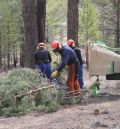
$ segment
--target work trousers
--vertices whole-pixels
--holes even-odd
[[[70,64],[72,65],[68,65],[68,73],[67,84],[70,94],[74,95],[75,94],[79,93],[80,89],[80,87],[77,79],[76,70],[75,64]]]
[[[42,64],[37,64],[37,66],[43,74],[43,78],[44,77],[46,76],[49,80],[52,72],[50,64],[46,64],[40,63]]]
[[[78,78],[79,84],[81,89],[83,89],[84,84],[83,77],[83,64],[80,64],[78,70]]]

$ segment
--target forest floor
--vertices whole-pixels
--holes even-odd
[[[45,114],[47,113],[32,113],[24,116],[20,116],[8,118],[0,117],[0,129],[120,129],[120,82],[118,81],[107,81],[106,82],[105,77],[100,77],[100,81],[101,93],[100,95],[96,97],[92,97],[89,93],[85,96],[84,101],[79,105],[61,107],[57,112],[51,113]],[[89,79],[85,78],[85,82],[86,84],[91,83],[94,79],[87,80]]]
[[[23,116],[12,117],[8,118],[0,117],[0,129],[120,129],[120,81],[109,81],[105,79],[106,78],[101,76],[100,79],[100,86],[101,90],[100,95],[96,97],[92,97],[89,91],[84,98],[84,100],[80,105],[68,106],[61,107],[57,112],[51,113],[45,114],[47,113],[31,113],[27,115]],[[88,75],[86,71],[84,73],[85,85],[88,90],[90,88],[86,85],[88,85],[93,82],[95,78],[88,79]]]

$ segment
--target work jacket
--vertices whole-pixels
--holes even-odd
[[[81,66],[83,64],[83,60],[81,54],[81,50],[78,48],[77,47],[73,47],[73,49],[76,54],[80,64]]]
[[[34,54],[35,62],[36,66],[38,64],[44,64],[51,63],[52,59],[51,58],[50,52],[46,49],[44,48],[40,48],[36,50]]]
[[[62,46],[62,48],[60,52],[61,58],[62,61],[60,66],[59,66],[57,70],[58,70],[59,73],[62,69],[63,69],[65,65],[68,65],[75,64],[76,68],[77,67],[79,66],[79,62],[77,57],[75,53],[71,48],[66,45],[64,46]]]

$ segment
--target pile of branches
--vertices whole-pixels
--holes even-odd
[[[33,70],[26,68],[22,68],[20,69],[16,69],[8,72],[5,76],[0,78],[0,115],[4,116],[8,116],[25,114],[32,111],[37,109],[37,111],[39,106],[39,110],[49,112],[57,109],[57,101],[55,95],[56,97],[56,92],[52,86],[50,86],[49,81],[41,76],[39,76],[40,74],[34,70]],[[50,104],[51,104],[47,105],[48,103],[52,103]],[[54,106],[50,108],[51,105]],[[54,103],[53,105],[53,101],[55,101]],[[47,101],[47,104],[45,103]],[[46,108],[49,107],[49,109]],[[48,90],[45,90],[46,89]]]
[[[50,83],[48,79],[44,77],[43,77],[41,73],[35,70],[30,69],[26,68],[19,68],[21,69],[16,69],[8,72],[6,75],[0,78],[0,115],[3,116],[8,116],[23,115],[33,111],[42,112],[53,112],[58,110],[61,105],[63,105],[70,104],[68,105],[80,103],[82,99],[81,95],[75,99],[73,98],[66,98],[65,100],[65,95],[66,95],[65,91],[61,88],[58,90],[56,90],[55,85],[50,85]]]

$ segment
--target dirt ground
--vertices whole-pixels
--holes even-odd
[[[105,77],[100,77],[101,90],[101,94],[97,97],[93,97],[88,93],[85,97],[83,102],[79,105],[70,106],[62,107],[56,112],[48,114],[42,113],[34,113],[23,116],[15,117],[8,118],[0,117],[0,129],[120,129],[120,82],[118,81],[107,81],[106,82]],[[85,82],[86,88],[90,88],[86,85],[90,83],[95,79],[93,77],[91,80],[86,79]]]

